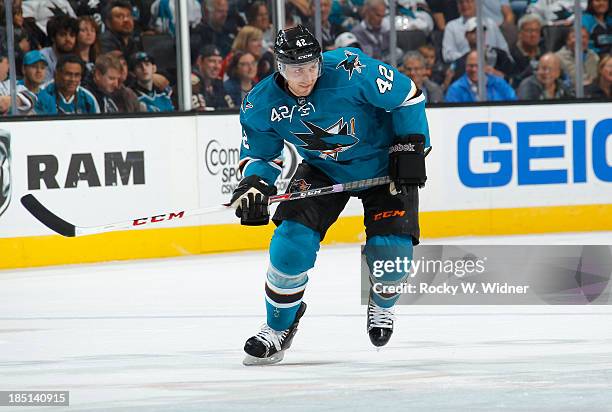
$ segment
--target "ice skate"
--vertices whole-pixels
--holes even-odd
[[[280,362],[283,358],[285,352],[291,345],[293,338],[297,332],[297,326],[306,309],[306,304],[302,301],[296,315],[296,317],[292,325],[287,329],[283,331],[277,331],[264,324],[261,329],[257,334],[246,341],[244,348],[246,356],[242,363],[247,366],[260,365],[268,365]]]
[[[373,345],[380,347],[387,344],[393,332],[394,314],[393,307],[389,308],[383,308],[379,306],[370,298],[367,313],[367,331]]]

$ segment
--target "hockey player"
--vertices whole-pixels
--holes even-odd
[[[430,146],[424,96],[411,80],[392,67],[353,48],[338,49],[322,54],[320,45],[306,28],[298,26],[279,31],[274,47],[278,72],[258,83],[242,102],[240,118],[243,129],[240,166],[244,177],[233,193],[231,203],[243,225],[266,225],[269,221],[268,198],[276,193],[275,182],[281,171],[279,160],[285,140],[293,144],[304,159],[292,179],[289,190],[307,190],[334,184],[389,175],[392,184],[350,193],[340,193],[282,203],[272,219],[277,226],[270,244],[270,259],[265,288],[267,322],[257,334],[245,342],[245,365],[274,363],[282,360],[285,351],[290,345],[306,306],[302,299],[308,279],[306,272],[314,266],[320,243],[330,226],[335,222],[351,196],[357,196],[363,203],[367,239],[365,253],[368,264],[377,259],[412,258],[412,249],[419,241],[418,208],[418,188],[426,184],[425,148]],[[393,307],[400,295],[380,295],[371,290],[367,312],[367,331],[374,346],[385,346],[393,332]],[[388,272],[375,280],[384,284],[399,284],[407,277],[407,272]]]

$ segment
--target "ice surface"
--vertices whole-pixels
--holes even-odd
[[[373,349],[365,332],[365,308],[359,305],[359,245],[323,247],[304,297],[309,306],[292,347],[281,364],[265,367],[243,367],[242,344],[264,321],[263,287],[267,256],[264,252],[242,253],[22,270],[0,271],[0,390],[70,390],[70,408],[4,408],[0,410],[173,411],[285,410],[418,411],[612,411],[612,307],[601,306],[400,306],[395,333],[389,345],[380,350]],[[434,243],[583,244],[612,244],[612,233],[601,233],[438,240]]]

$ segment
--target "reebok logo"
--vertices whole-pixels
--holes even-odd
[[[411,143],[403,144],[399,143],[394,145],[389,148],[389,154],[396,152],[416,152],[415,145]]]

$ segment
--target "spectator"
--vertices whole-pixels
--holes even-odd
[[[229,78],[223,84],[226,91],[236,105],[239,105],[255,84],[257,62],[255,58],[251,53],[247,52],[236,51],[233,56],[228,66],[227,74]]]
[[[147,109],[141,105],[135,92],[130,88],[125,85],[129,74],[128,64],[125,58],[120,51],[114,51],[109,53],[113,55],[119,60],[121,67],[121,71],[119,81],[119,85],[116,91],[112,95],[112,99],[116,104],[119,112],[126,113],[131,113],[143,111]]]
[[[537,14],[542,20],[545,26],[554,25],[571,25],[574,19],[574,0],[536,0],[529,5],[527,9],[527,14]],[[581,0],[581,5],[583,10],[586,8],[587,0]]]
[[[345,32],[336,37],[334,44],[335,48],[339,48],[352,47],[356,48],[361,49],[361,46],[358,41],[356,37],[353,33],[349,32]]]
[[[273,47],[275,34],[273,31],[272,25],[270,21],[270,16],[267,4],[263,1],[257,0],[250,5],[246,13],[247,24],[251,26],[256,27],[262,31],[263,35],[263,47],[266,49]]]
[[[346,30],[350,30],[360,22],[361,18],[359,14],[359,7],[363,5],[363,0],[333,0],[329,19],[331,23],[341,26]]]
[[[202,21],[192,30],[191,37],[191,42],[193,50],[198,50],[205,45],[212,44],[216,45],[224,57],[230,52],[231,47],[240,27],[245,23],[232,19],[228,19],[229,6],[228,5],[228,0],[202,0]]]
[[[36,29],[33,26],[32,29],[39,31],[36,35],[42,44],[46,34],[52,41],[52,37],[48,31],[48,27],[49,21],[60,16],[76,18],[77,17],[69,1],[65,0],[29,0],[24,2],[22,6],[23,16],[26,21],[32,19],[34,20]]]
[[[456,2],[453,0],[430,0],[429,3],[437,30],[444,32],[447,23],[459,17],[460,17],[457,6]]]
[[[301,24],[305,26],[309,24],[312,16],[312,10],[310,6],[310,0],[287,0],[285,3],[286,11],[286,15],[291,17],[295,24]]]
[[[99,27],[95,20],[90,16],[82,16],[78,18],[79,30],[76,41],[76,53],[85,64],[86,70],[86,74],[83,78],[90,79],[93,73],[97,55],[99,54],[99,45],[97,41],[99,34]]]
[[[155,0],[151,5],[151,24],[156,33],[175,35],[175,2],[170,0]],[[193,28],[202,20],[202,12],[200,2],[197,0],[186,0],[187,12],[187,18],[189,26]]]
[[[518,98],[522,100],[539,100],[564,99],[573,97],[573,92],[560,80],[561,70],[559,57],[553,53],[546,53],[540,58],[536,72],[522,81],[518,89]]]
[[[60,56],[71,54],[75,48],[76,42],[76,37],[79,31],[79,28],[77,19],[64,15],[49,19],[47,30],[52,45],[40,50],[48,64],[45,81],[51,81],[54,77],[55,67]]]
[[[46,73],[47,63],[39,50],[32,50],[25,55],[23,61],[23,69],[22,69],[24,76],[23,80],[18,83],[26,87],[31,92],[36,95],[41,91],[41,87],[44,83]]]
[[[334,43],[336,37],[346,30],[341,26],[330,23],[329,18],[332,0],[320,0],[321,6],[321,19],[322,41],[322,47],[323,51],[333,50],[335,48]],[[314,34],[315,33],[314,20],[312,18],[310,22],[306,27]],[[314,16],[315,6],[314,0],[310,0],[312,16],[313,14]]]
[[[106,11],[106,25],[107,29],[100,37],[100,53],[107,53],[118,49],[124,56],[130,56],[142,49],[141,45],[136,42],[133,37],[134,27],[134,19],[132,13],[132,5],[126,0],[112,0],[108,5]]]
[[[383,24],[383,20],[386,14],[386,9],[385,0],[366,0],[363,7],[363,12],[364,18],[357,26],[353,27],[352,32],[356,37],[365,53],[377,59],[383,60],[389,49],[389,29],[388,24]]]
[[[258,62],[257,71],[257,80],[258,80],[270,74],[274,71],[274,57],[272,52],[268,50],[264,50],[262,41],[263,37],[261,30],[253,26],[248,25],[241,28],[232,45],[232,50],[225,58],[222,63],[220,78],[224,77],[226,67],[231,59],[233,54],[237,51],[249,52],[255,57]]]
[[[425,44],[417,49],[422,56],[424,57],[426,66],[425,67],[425,77],[442,87],[442,90],[446,90],[451,83],[454,72],[442,61],[438,61],[435,47],[430,44]]]
[[[448,63],[453,62],[471,50],[465,37],[466,23],[470,18],[476,16],[476,11],[475,0],[457,0],[458,5],[461,17],[447,23],[444,33],[442,47],[443,59]],[[483,18],[483,24],[488,28],[485,35],[487,44],[491,47],[497,48],[509,53],[508,45],[496,24],[490,18]]]
[[[605,99],[609,100],[612,99],[612,56],[606,55],[601,60],[598,67],[598,77],[595,82],[585,88],[585,96],[588,97],[598,99]]]
[[[427,4],[424,0],[397,0],[398,5],[397,10],[397,14],[395,19],[395,23],[397,31],[404,30],[418,30],[423,32],[428,36],[434,28],[434,22],[429,12],[429,8]]]
[[[152,57],[144,52],[137,52],[132,57],[130,63],[130,70],[135,74],[135,83],[134,90],[142,107],[146,107],[146,111],[151,112],[157,112],[174,111],[174,106],[171,98],[172,94],[172,90],[169,86],[164,89],[160,89],[154,86],[153,78],[157,68]]]
[[[419,52],[412,51],[405,54],[400,71],[410,77],[415,84],[424,93],[427,103],[437,103],[443,101],[443,92],[440,86],[425,77],[425,60]]]
[[[501,26],[503,24],[514,25],[515,17],[511,7],[510,6],[509,0],[483,0],[482,8],[483,16],[484,18],[488,18],[495,22],[496,26]]]
[[[111,53],[101,55],[96,59],[93,77],[93,82],[89,88],[96,100],[100,109],[101,113],[115,113],[120,111],[112,96],[118,89],[121,76],[122,67],[118,58]]]
[[[500,77],[508,77],[515,72],[515,66],[513,61],[508,53],[501,49],[489,46],[486,42],[486,35],[485,37],[485,72]],[[476,18],[474,17],[467,20],[466,25],[466,31],[465,35],[471,51],[477,50]],[[467,53],[455,61],[454,66],[454,72],[453,81],[455,81],[465,73],[465,63],[468,53]],[[486,26],[484,28],[486,32]]]
[[[83,74],[85,70],[84,65],[80,58],[74,54],[62,55],[58,60],[54,80],[50,83],[39,93],[36,108],[38,114],[62,114],[100,113],[100,109],[95,98],[92,93],[80,85]]]
[[[537,14],[526,14],[521,17],[518,22],[518,42],[509,49],[516,65],[515,75],[513,77],[513,85],[518,86],[522,80],[531,75],[535,70],[542,52],[539,46],[541,38],[542,20]]]
[[[216,46],[212,45],[208,45],[201,50],[196,61],[197,71],[194,73],[197,77],[197,82],[192,79],[192,85],[200,86],[196,90],[192,91],[192,100],[194,103],[194,109],[201,111],[204,110],[211,110],[229,108],[233,108],[236,104],[227,93],[220,78],[221,65],[222,61],[220,52]]]
[[[589,0],[586,12],[582,18],[582,25],[586,28],[589,33],[590,39],[589,44],[589,48],[601,56],[610,52],[612,47],[612,16],[610,13],[610,4],[609,0]]]
[[[0,115],[7,115],[11,109],[12,100],[11,95],[11,89],[10,80],[8,79],[9,69],[9,63],[7,55],[0,51]],[[30,114],[36,102],[36,96],[23,86],[18,84],[16,96],[17,98],[17,113],[21,115]]]
[[[575,43],[576,41],[574,29],[567,33],[566,44],[560,50],[556,52],[561,61],[561,67],[565,74],[569,79],[575,89],[575,78],[576,74],[575,59]],[[583,83],[585,86],[591,84],[597,76],[597,69],[599,61],[598,54],[587,48],[589,39],[588,33],[586,29],[582,27],[581,31],[582,35],[582,45],[584,53],[583,68]]]
[[[466,62],[466,74],[449,86],[445,100],[448,102],[474,102],[479,101],[478,86],[478,56],[476,51],[473,51],[468,54]],[[485,74],[486,92],[487,101],[507,101],[516,100],[516,94],[509,84],[502,78],[489,74]]]

